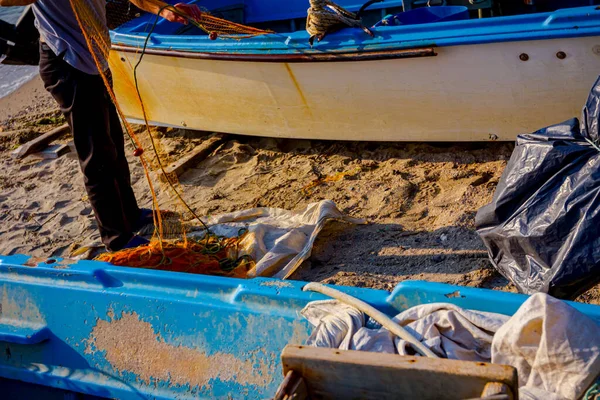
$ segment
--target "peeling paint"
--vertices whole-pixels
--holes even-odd
[[[267,386],[270,382],[273,374],[272,368],[256,354],[249,360],[242,360],[231,354],[223,353],[208,354],[200,349],[168,344],[161,335],[156,332],[151,324],[141,320],[136,312],[129,313],[123,312],[120,318],[109,321],[98,319],[87,342],[85,353],[105,352],[104,356],[113,368],[121,373],[131,372],[142,382],[148,384],[160,381],[173,385],[208,388],[212,380],[233,381],[243,385]]]
[[[266,281],[259,284],[262,286],[268,286],[281,288],[286,287],[294,287],[292,283],[280,280],[273,280],[269,281]]]
[[[288,344],[293,345],[301,345],[305,343],[310,333],[308,327],[304,324],[298,322],[294,324],[293,329],[292,336],[289,340]]]
[[[28,262],[23,263],[24,266],[32,267],[36,267],[47,260],[47,258],[39,257],[35,257],[31,256],[27,261]]]
[[[31,300],[28,292],[21,289],[3,287],[2,296],[0,300],[0,321],[5,320],[10,320],[13,325],[18,322],[28,323],[32,322],[39,323],[45,322],[44,318],[40,312],[36,304]]]
[[[458,291],[451,292],[453,293],[448,293],[444,295],[447,298],[465,298],[465,296],[462,296],[460,292],[460,291],[456,290]]]

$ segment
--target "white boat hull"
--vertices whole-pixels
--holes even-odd
[[[600,37],[571,38],[443,47],[434,49],[438,56],[367,61],[300,62],[294,63],[217,60],[146,54],[138,69],[139,86],[149,120],[154,124],[183,127],[190,129],[272,137],[338,140],[385,141],[467,141],[514,140],[517,134],[529,132],[579,115],[590,89],[600,72]],[[140,54],[113,50],[112,59],[115,87],[120,105],[128,118],[139,121],[143,118],[133,83],[133,68]],[[557,52],[565,52],[566,58],[557,57]],[[529,57],[525,62],[520,57],[521,53]]]

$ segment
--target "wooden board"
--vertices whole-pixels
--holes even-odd
[[[514,367],[485,363],[403,356],[398,355],[298,346],[286,346],[282,354],[282,362],[285,374],[292,370],[302,376],[312,399],[436,399],[459,399],[480,398],[488,382],[496,382],[506,385],[510,390],[509,398],[515,400],[518,386],[517,373]]]
[[[41,151],[47,147],[51,142],[57,139],[69,131],[69,127],[68,124],[64,124],[26,143],[18,148],[12,152],[12,157],[19,159],[26,157],[27,155],[35,153]]]
[[[71,149],[68,144],[53,144],[55,145],[50,145],[42,151],[31,154],[31,157],[41,159],[56,159],[66,154],[71,152]]]
[[[166,175],[169,176],[178,177],[186,171],[196,165],[208,156],[215,148],[226,140],[227,136],[226,134],[213,134],[192,151],[177,161],[165,168]],[[167,180],[164,174],[160,174],[160,178],[163,182]]]

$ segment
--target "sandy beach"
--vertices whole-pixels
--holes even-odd
[[[483,245],[474,229],[475,212],[491,200],[494,190],[513,149],[513,143],[430,144],[420,143],[364,143],[269,139],[229,135],[228,140],[203,161],[180,177],[186,199],[200,215],[210,215],[262,206],[296,210],[318,200],[332,199],[345,214],[367,220],[365,225],[330,224],[318,238],[311,259],[294,275],[294,279],[390,290],[400,281],[415,279],[511,291],[516,289],[492,268]],[[57,159],[41,160],[31,156],[18,162],[10,157],[10,152],[21,144],[64,122],[40,81],[36,78],[0,101],[0,254],[26,254],[42,257],[66,257],[76,247],[99,242],[97,227],[88,203],[76,157],[72,153]],[[162,150],[174,161],[207,139],[208,133],[162,129],[160,133]],[[141,206],[150,206],[148,187],[137,159],[130,158],[134,188]],[[600,305],[600,289],[596,287],[577,300]],[[164,207],[170,206],[167,197],[161,199]],[[67,143],[70,137],[66,136],[58,142]]]

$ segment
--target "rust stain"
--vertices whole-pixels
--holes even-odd
[[[253,361],[242,360],[231,354],[221,353],[208,354],[200,349],[172,345],[165,342],[161,335],[156,333],[150,323],[142,321],[136,312],[128,313],[123,312],[120,318],[109,321],[98,319],[87,342],[85,353],[92,354],[98,351],[105,352],[105,359],[120,373],[127,371],[134,373],[142,381],[148,384],[155,381],[163,381],[173,385],[184,385],[188,384],[192,387],[208,387],[211,380],[232,381],[250,385],[265,386],[270,383],[274,371],[262,360]]]
[[[133,67],[129,56],[122,55],[114,51],[111,51],[109,57],[109,63],[113,77],[114,85],[114,91],[126,115],[135,115],[142,119],[142,111],[135,84],[133,77]],[[138,54],[130,56],[136,59]]]
[[[284,63],[284,65],[296,89],[304,105],[306,110],[309,115],[312,115],[309,106],[301,88],[295,76],[288,63]]]

